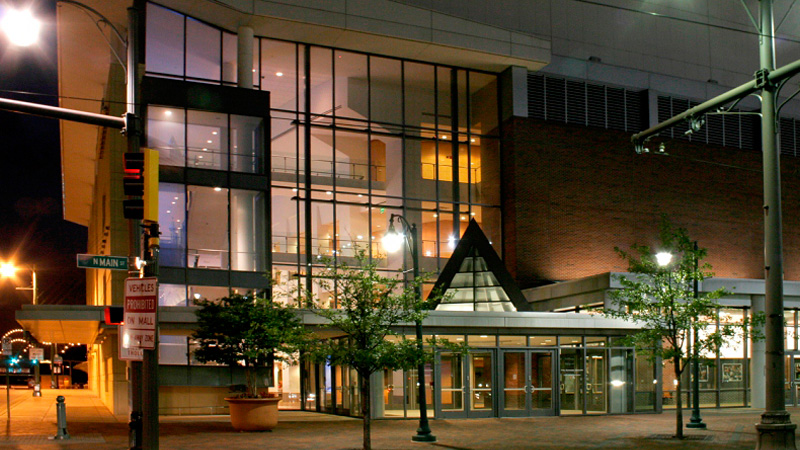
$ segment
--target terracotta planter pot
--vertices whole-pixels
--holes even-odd
[[[239,431],[265,431],[273,429],[277,425],[278,417],[278,403],[281,397],[272,397],[274,398],[251,399],[228,398],[224,399],[229,403],[231,422],[233,427]]]

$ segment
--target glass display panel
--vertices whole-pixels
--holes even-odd
[[[271,108],[285,110],[298,110],[298,84],[297,44],[267,39],[260,39],[261,48],[260,63],[261,78],[260,85],[261,90],[270,91],[270,98]]]
[[[231,166],[231,170],[235,172],[252,173],[263,173],[264,159],[264,149],[265,133],[263,119],[256,117],[230,115]]]
[[[225,114],[202,111],[188,110],[187,115],[187,167],[217,170],[228,170],[228,116]]]
[[[221,80],[221,41],[222,37],[219,29],[209,26],[190,17],[186,17],[186,76],[191,77],[217,81]]]
[[[556,336],[529,336],[529,347],[553,347],[557,345]]]
[[[498,124],[497,93],[497,77],[493,75],[485,74],[474,72],[469,72],[470,108],[470,132],[483,135],[494,135],[499,135]]]
[[[184,185],[167,183],[159,183],[159,202],[160,246],[159,263],[164,266],[185,267],[186,239],[186,197]]]
[[[503,352],[503,370],[504,384],[503,391],[504,409],[509,410],[522,410],[526,409],[526,391],[525,352]]]
[[[441,402],[442,411],[464,411],[464,398],[463,361],[462,354],[442,352],[440,356]]]
[[[582,336],[559,336],[559,345],[563,347],[577,347],[582,346]]]
[[[636,375],[635,388],[635,411],[651,411],[655,410],[656,400],[655,394],[657,385],[657,380],[655,376],[655,368],[653,363],[650,359],[643,355],[637,354],[635,358],[635,371]]]
[[[196,268],[219,269],[225,269],[229,268],[228,223],[228,189],[196,186],[188,186],[188,198],[186,203],[188,230],[188,250],[187,267]]]
[[[159,165],[184,167],[186,163],[185,151],[186,147],[185,110],[180,108],[149,106],[147,112],[147,143],[148,147],[159,151]]]
[[[315,115],[311,120],[318,124],[329,124],[331,120],[320,116],[332,116],[334,108],[333,103],[332,50],[318,47],[310,47],[310,59],[311,71],[310,75],[311,93],[311,113]]]
[[[298,232],[298,227],[304,227],[304,223],[299,223],[299,213],[298,208],[301,204],[297,199],[298,193],[296,189],[273,188],[271,201],[272,211],[272,220],[271,224],[272,240],[272,252],[286,255],[279,257],[276,254],[273,258],[279,261],[288,262],[297,262],[297,256],[291,257],[289,255],[296,255],[302,251],[300,243],[300,236]]]
[[[222,31],[222,81],[226,83],[237,83],[238,61],[238,36],[235,34]],[[257,50],[257,41],[254,44]],[[257,59],[253,59],[255,65],[256,63]]]
[[[402,75],[401,60],[370,56],[370,117],[371,121],[398,124],[402,124],[402,106],[403,102],[402,93]]]
[[[159,364],[170,365],[188,365],[189,361],[188,354],[188,344],[186,336],[179,336],[167,335],[163,333],[159,335]]]
[[[499,335],[499,347],[526,347],[526,336],[515,336]]]
[[[146,57],[145,61],[147,72],[152,72],[180,76],[184,74],[184,16],[167,9],[148,2],[146,8],[146,34],[145,51]]]
[[[435,127],[434,121],[436,116],[435,111],[436,104],[435,91],[435,70],[433,65],[410,62],[404,62],[404,68],[405,122],[406,126],[431,128]]]
[[[496,347],[496,335],[468,335],[468,345],[471,347]]]
[[[254,271],[258,272],[266,270],[266,215],[265,211],[266,196],[265,192],[231,189],[230,194],[230,210],[231,270]]]
[[[470,405],[470,411],[485,410],[493,410],[493,372],[492,353],[486,352],[471,352],[468,356],[469,360],[470,380],[470,390],[471,394]]]
[[[159,283],[158,290],[159,306],[188,306],[187,300],[186,285],[180,285],[163,283]]]
[[[562,348],[560,352],[560,378],[561,414],[582,414],[584,407],[584,361],[583,350],[571,348]]]
[[[188,292],[189,306],[194,306],[196,300],[208,300],[215,301],[230,295],[230,289],[225,286],[212,286],[190,285],[188,288]],[[246,292],[242,292],[244,295]]]

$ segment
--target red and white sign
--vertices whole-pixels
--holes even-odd
[[[158,288],[157,277],[147,278],[129,278],[125,280],[124,321],[124,333],[120,333],[121,348],[134,349],[155,349],[155,342],[157,319],[158,295]]]

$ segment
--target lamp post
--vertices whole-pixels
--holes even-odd
[[[696,326],[693,331],[692,370],[693,379],[692,386],[693,390],[692,395],[692,415],[689,423],[685,426],[689,428],[707,429],[706,423],[704,423],[700,414],[699,399],[699,354],[697,342],[698,342],[698,330]],[[693,298],[696,302],[698,298],[698,281],[697,277],[698,265],[698,259],[697,257],[698,245],[696,240],[693,243],[694,254],[695,252],[694,267],[695,274],[693,277]],[[697,321],[697,317],[693,320]]]
[[[32,291],[32,304],[37,306],[37,279],[35,266],[30,266],[28,267],[31,272],[31,286],[27,287],[16,287],[16,290],[28,290]],[[13,278],[20,268],[14,265],[13,263],[7,262],[0,264],[0,277],[7,278]]]
[[[404,241],[411,254],[413,276],[416,281],[419,276],[418,234],[416,224],[410,224],[402,215],[391,214],[388,229],[382,240],[384,247],[389,253],[393,253],[400,249]],[[425,442],[436,442],[436,437],[431,432],[427,415],[427,410],[425,376],[425,360],[420,360],[418,367],[418,399],[420,407],[420,414],[419,425],[416,435],[412,436],[412,441]],[[415,324],[417,344],[420,355],[423,351],[422,320],[417,320]],[[421,302],[421,287],[416,284],[416,299]],[[402,228],[403,233],[398,233],[394,227],[395,218]]]

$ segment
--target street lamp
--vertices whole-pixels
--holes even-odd
[[[693,336],[694,342],[693,349],[692,368],[693,382],[692,405],[693,403],[692,415],[689,422],[686,426],[690,428],[706,429],[707,427],[700,414],[699,403],[699,355],[697,341],[698,343],[698,330],[695,325]],[[698,298],[698,281],[697,277],[698,265],[698,246],[697,241],[693,241],[694,259],[694,273],[693,280],[693,298],[696,302]]]
[[[31,286],[27,287],[16,287],[16,290],[28,290],[32,291],[32,304],[37,305],[37,282],[35,266],[29,266],[28,268],[31,272]],[[20,268],[9,262],[0,263],[0,277],[5,278],[14,278],[17,272]]]
[[[419,277],[418,232],[415,224],[410,224],[402,215],[391,214],[388,229],[382,239],[383,247],[389,254],[400,250],[404,241],[411,254],[413,275],[416,281]],[[436,437],[431,432],[428,421],[427,412],[425,373],[425,363],[422,359],[418,366],[418,397],[420,408],[419,426],[416,435],[412,436],[412,441],[425,442],[436,442]],[[416,320],[415,325],[418,350],[422,355],[423,349],[422,324],[421,320]],[[421,288],[417,283],[415,287],[417,300],[422,301]],[[403,232],[399,234],[395,229],[394,224],[395,218],[402,228]]]
[[[29,46],[37,41],[39,32],[41,27],[41,22],[34,18],[30,10],[19,10],[9,9],[0,21],[0,26],[5,32],[11,42],[15,45],[25,47]]]
[[[685,424],[687,428],[694,428],[703,429],[707,428],[706,424],[702,421],[699,408],[699,356],[697,343],[698,339],[698,331],[696,327],[693,331],[692,368],[692,415],[689,423]],[[698,297],[698,282],[696,273],[698,269],[698,263],[697,256],[698,245],[696,241],[693,244],[695,257],[694,264],[695,275],[693,277],[693,299],[696,301]],[[655,255],[658,265],[665,268],[672,261],[672,254],[668,252],[660,252]]]

